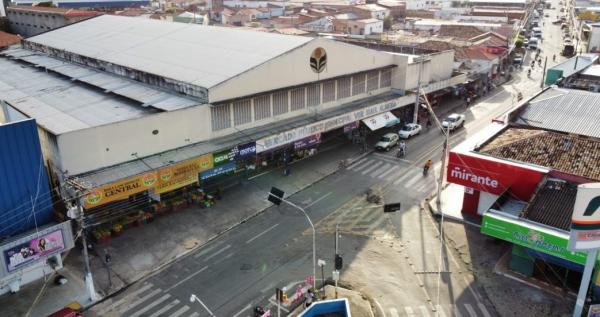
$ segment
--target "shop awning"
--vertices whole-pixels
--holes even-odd
[[[374,131],[386,126],[390,126],[399,123],[399,119],[392,114],[392,113],[388,111],[362,120],[362,122],[366,124],[372,131]]]

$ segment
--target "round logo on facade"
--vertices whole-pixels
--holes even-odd
[[[95,190],[93,191],[84,197],[84,201],[88,204],[92,205],[96,204],[101,201],[102,197],[102,192],[99,190]]]
[[[173,175],[173,171],[169,168],[160,172],[160,178],[162,181],[166,181],[170,180]]]
[[[157,179],[157,177],[155,173],[148,173],[142,177],[142,181],[144,185],[144,186],[148,187],[153,186]]]
[[[312,70],[316,73],[321,73],[325,68],[327,64],[327,56],[326,52],[323,48],[319,47],[315,48],[311,54],[310,59],[310,66]]]

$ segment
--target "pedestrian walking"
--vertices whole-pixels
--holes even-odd
[[[311,306],[313,299],[313,294],[311,290],[309,288],[306,294],[305,295],[305,299],[306,297],[305,303],[306,307],[307,307]]]

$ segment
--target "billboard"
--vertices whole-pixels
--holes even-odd
[[[587,250],[600,248],[600,183],[590,183],[586,184],[579,184],[576,199],[572,216],[569,246],[569,250]]]

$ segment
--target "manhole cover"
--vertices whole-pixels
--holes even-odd
[[[240,270],[249,270],[253,267],[249,264],[245,263],[241,265]]]

